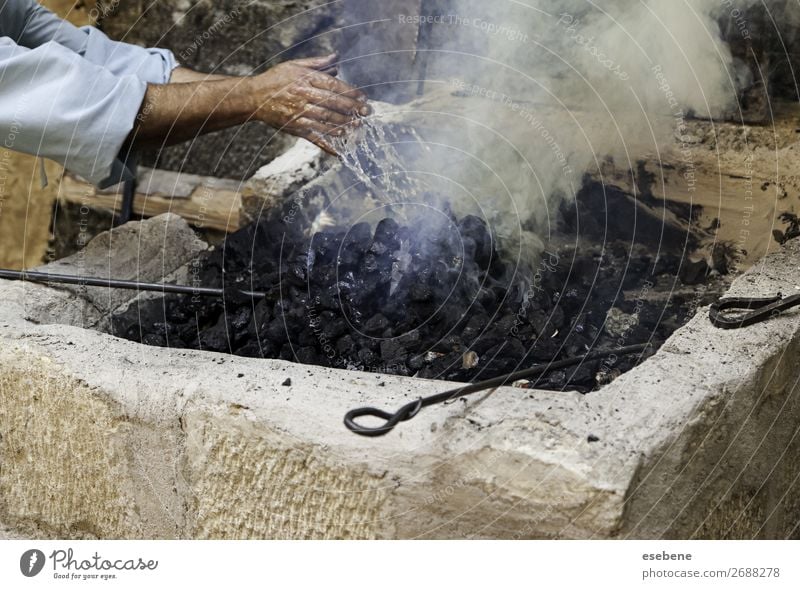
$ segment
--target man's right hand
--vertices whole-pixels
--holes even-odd
[[[259,75],[246,77],[204,76],[202,80],[192,81],[184,75],[176,76],[176,81],[165,85],[149,84],[128,141],[138,147],[158,147],[192,139],[201,134],[257,120],[267,123],[279,130],[307,139],[330,153],[335,154],[335,149],[330,140],[347,132],[347,127],[360,125],[358,117],[371,113],[364,93],[335,78],[337,55],[302,59],[282,63]]]
[[[252,78],[254,116],[279,130],[307,139],[331,154],[336,153],[328,138],[344,135],[348,126],[359,125],[358,116],[368,115],[370,110],[364,93],[335,78],[337,55],[294,60],[282,63]]]

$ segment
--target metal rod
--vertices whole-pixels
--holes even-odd
[[[4,269],[0,269],[0,278],[11,280],[29,281],[39,283],[69,284],[83,286],[90,286],[167,293],[184,294],[217,297],[224,297],[226,293],[224,288],[205,287],[160,283],[154,283],[120,279],[78,276],[74,275],[47,273],[31,271],[20,271]],[[253,298],[262,298],[266,297],[266,292],[227,289],[227,294],[232,294],[236,293]]]
[[[384,435],[393,429],[399,422],[411,419],[424,407],[444,402],[477,392],[496,388],[515,381],[545,374],[558,369],[581,363],[585,361],[613,356],[627,355],[642,352],[652,344],[646,343],[617,348],[618,349],[591,352],[578,357],[542,364],[487,380],[474,383],[415,400],[403,406],[395,413],[391,413],[372,407],[364,407],[351,410],[345,415],[344,422],[346,427],[351,431],[360,435],[374,437]],[[368,427],[358,424],[355,419],[364,416],[369,416],[384,420],[384,424],[376,427]]]
[[[138,172],[137,154],[131,152],[128,156],[127,167],[133,175],[131,179],[123,182],[122,191],[122,199],[120,211],[115,221],[115,225],[122,225],[130,221],[133,217],[134,205],[134,201],[136,197],[136,192],[138,185],[138,180],[137,176]]]
[[[432,33],[433,19],[421,19],[418,30],[415,53],[415,58],[417,61],[417,87],[416,92],[417,96],[422,96],[424,93],[428,67],[430,48],[430,40]],[[434,16],[432,12],[425,10],[425,6],[433,3],[423,0],[420,4],[420,14],[428,16]]]

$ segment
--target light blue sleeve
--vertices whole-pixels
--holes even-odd
[[[67,48],[95,64],[102,66],[117,75],[135,75],[145,82],[156,83],[168,83],[173,69],[178,65],[172,52],[166,49],[144,48],[127,43],[112,41],[101,31],[93,27],[83,27],[79,28],[60,18],[33,0],[0,0],[0,36],[8,37],[21,46],[33,49],[49,41],[54,41]]]
[[[136,119],[148,84],[136,74],[116,74],[56,42],[46,42],[33,49],[19,46],[6,36],[0,40],[0,139],[4,147],[57,161],[69,170],[82,176],[93,183],[103,186],[131,178],[131,174],[117,156]]]

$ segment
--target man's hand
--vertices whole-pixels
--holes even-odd
[[[335,78],[337,55],[330,55],[326,57],[294,60],[280,64],[253,79],[255,86],[254,96],[256,117],[279,130],[308,139],[330,153],[336,152],[327,139],[332,136],[340,136],[346,131],[348,126],[360,124],[357,117],[370,114],[364,93]]]
[[[198,135],[258,119],[280,130],[307,139],[330,153],[336,154],[329,138],[342,135],[348,127],[360,124],[357,116],[369,115],[370,109],[362,92],[335,78],[337,55],[303,59],[282,63],[262,74],[250,77],[205,77],[201,79],[188,75],[175,76],[175,82],[164,85],[149,85],[135,125],[128,140],[138,146],[166,145],[191,139]]]

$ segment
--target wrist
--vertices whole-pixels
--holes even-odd
[[[242,108],[246,113],[247,118],[251,119],[263,120],[260,113],[264,106],[264,94],[261,76],[257,75],[244,78],[242,78],[240,83],[237,87],[236,92]]]

